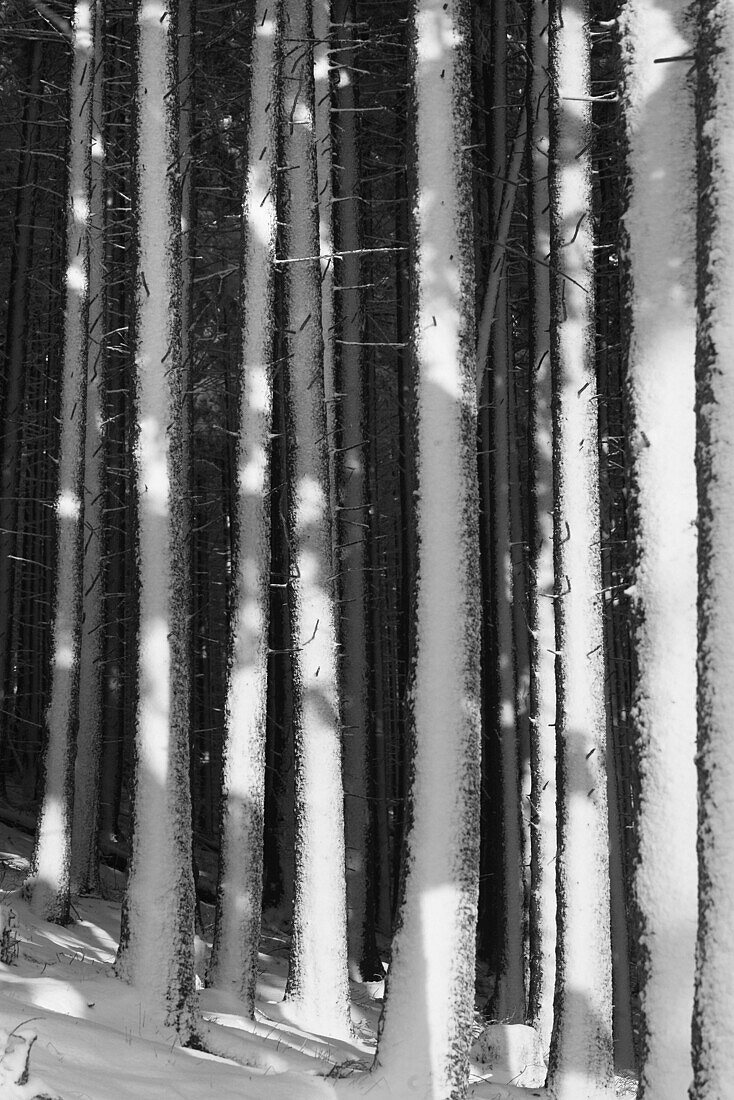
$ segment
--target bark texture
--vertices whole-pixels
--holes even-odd
[[[191,596],[187,376],[181,356],[181,216],[178,117],[178,44],[175,5],[141,0],[137,4],[134,168],[136,275],[134,321],[135,380],[134,494],[138,603],[134,813],[132,850],[116,973],[146,993],[164,1025],[174,1028],[183,1044],[195,1039],[197,1006],[194,970],[194,887],[192,870],[189,746],[191,651]]]
[[[412,335],[415,362],[416,484],[416,623],[410,711],[413,747],[403,891],[373,1074],[396,1095],[458,1100],[466,1095],[474,988],[474,962],[478,891],[480,742],[480,616],[476,580],[478,573],[478,494],[476,460],[476,374],[473,302],[473,244],[469,147],[470,27],[468,4],[420,0],[411,9],[410,42],[417,188],[412,220],[412,270],[415,308]]]
[[[698,491],[698,782],[699,800],[698,835],[699,903],[693,1031],[694,1078],[690,1100],[717,1100],[729,1093],[734,1075],[734,1045],[731,1040],[731,1022],[734,1017],[734,939],[731,933],[731,915],[734,910],[734,746],[734,609],[731,579],[734,574],[734,374],[731,367],[734,333],[731,305],[734,282],[734,269],[731,247],[734,231],[734,198],[730,184],[734,162],[734,22],[730,5],[720,0],[708,0],[700,6],[697,126],[699,149],[698,178],[698,327],[696,361],[697,469]]]
[[[557,712],[558,855],[557,861],[558,938],[554,1025],[547,1087],[554,1100],[602,1100],[613,1095],[612,997],[604,676],[594,312],[594,280],[590,146],[591,134],[589,10],[583,0],[555,0],[550,9],[549,50],[551,120],[549,174],[551,233],[550,279],[551,299],[551,362],[553,397],[554,530]]]

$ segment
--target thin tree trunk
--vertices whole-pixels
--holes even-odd
[[[276,241],[277,65],[280,53],[280,8],[269,0],[260,0],[254,11],[248,132],[249,154],[244,200],[244,253],[241,304],[243,324],[236,467],[238,492],[234,517],[233,571],[235,590],[226,700],[226,738],[224,751],[219,885],[210,984],[238,993],[244,1001],[251,1017],[254,1012],[262,901],[266,725],[271,550],[270,541],[271,436],[273,407],[273,361],[275,345],[274,268]]]
[[[0,439],[0,754],[0,766],[7,758],[11,702],[9,688],[12,649],[11,645],[13,586],[13,561],[18,535],[17,495],[22,438],[22,415],[24,394],[26,386],[25,355],[28,302],[28,288],[33,237],[33,205],[39,160],[35,148],[37,125],[40,111],[43,47],[39,40],[29,46],[28,99],[23,121],[24,146],[18,173],[18,192],[15,214],[17,233],[11,269],[3,399],[1,403]],[[3,777],[0,782],[4,782],[6,767],[2,766]]]
[[[491,1012],[499,1018],[525,1022],[524,960],[523,951],[524,907],[518,726],[516,709],[515,674],[516,650],[513,618],[514,580],[510,507],[510,392],[511,380],[508,284],[503,254],[492,260],[503,269],[496,302],[496,318],[490,335],[489,354],[491,389],[491,493],[490,497],[496,660],[495,724],[500,743],[500,763],[502,862],[502,942],[496,986]],[[502,204],[507,142],[507,25],[505,0],[493,0],[492,15],[491,59],[492,67],[492,119],[490,141],[490,169],[495,177],[492,187],[492,225],[498,226]]]
[[[530,163],[530,313],[531,317],[530,380],[530,512],[528,611],[530,638],[531,869],[530,912],[530,968],[528,1020],[538,1031],[546,1058],[549,1051],[553,1020],[556,932],[555,857],[556,853],[555,646],[553,538],[553,475],[551,417],[550,299],[548,263],[550,244],[548,177],[549,165],[547,7],[539,2],[531,5],[529,37],[532,72],[528,112]]]
[[[340,444],[335,465],[339,506],[337,551],[341,615],[340,620],[341,646],[340,687],[342,696],[349,963],[350,975],[356,980],[372,980],[382,972],[375,942],[374,905],[370,865],[371,811],[368,645],[371,631],[367,586],[368,536],[364,360],[363,329],[361,239],[359,214],[360,188],[355,97],[352,68],[355,60],[354,32],[350,24],[352,4],[347,0],[338,0],[334,15],[338,39],[337,84],[339,172],[337,217],[338,245],[345,255],[339,264],[339,338]]]
[[[624,222],[629,283],[627,304],[628,374],[631,418],[632,497],[635,546],[632,594],[635,612],[637,673],[633,709],[639,781],[635,883],[641,970],[642,1035],[639,1096],[645,1100],[685,1100],[692,1071],[689,1037],[693,998],[696,910],[696,519],[694,381],[695,341],[695,124],[693,98],[684,63],[654,64],[656,57],[683,55],[690,51],[686,4],[678,0],[659,4],[644,0],[628,0],[623,17],[629,192]]]
[[[89,257],[88,249],[93,70],[94,66],[94,5],[88,0],[78,0],[74,8],[70,89],[70,126],[66,255],[66,287],[63,364],[60,407],[59,472],[55,503],[55,577],[51,625],[52,642],[50,699],[46,717],[45,790],[38,821],[29,890],[31,907],[38,915],[58,923],[68,923],[70,899],[71,839],[74,784],[74,756],[78,720],[82,606],[85,410],[88,357]]]
[[[293,929],[286,997],[301,1026],[347,1036],[350,1030],[347,955],[343,796],[336,657],[337,606],[332,561],[332,534],[324,409],[322,319],[319,252],[319,219],[314,128],[314,96],[311,4],[305,0],[284,0],[283,121],[283,154],[285,162],[284,230],[288,373],[287,410],[291,630],[296,787],[295,887]]]
[[[94,23],[94,73],[92,95],[92,141],[90,163],[89,286],[86,411],[84,462],[84,553],[82,587],[82,628],[79,691],[79,724],[75,765],[71,861],[71,888],[74,893],[99,893],[98,836],[101,748],[103,721],[102,692],[104,633],[105,568],[103,554],[104,507],[106,494],[106,441],[103,425],[105,371],[104,328],[106,321],[104,274],[104,229],[105,207],[103,109],[103,43],[104,9],[102,0],[96,0]]]
[[[468,96],[471,26],[467,4],[420,0],[411,9],[409,62],[415,115],[416,201],[413,212],[413,276],[416,295],[413,334],[416,368],[416,626],[411,701],[412,773],[403,893],[373,1074],[380,1075],[394,1095],[457,1100],[467,1094],[474,993],[474,965],[479,866],[480,691],[479,663],[480,613],[476,590],[478,563],[478,500],[476,462],[476,374],[473,320],[473,249]]]
[[[132,850],[116,974],[147,993],[158,1021],[174,1029],[183,1044],[195,1038],[197,1005],[194,970],[194,887],[192,870],[189,741],[191,654],[191,572],[190,563],[188,378],[181,357],[180,323],[181,285],[178,101],[178,44],[175,6],[151,5],[139,0],[136,10],[136,119],[134,178],[136,269],[134,340],[136,370],[134,404],[136,431],[134,462],[139,612],[137,646],[136,754]]]
[[[693,1035],[694,1080],[690,1092],[691,1100],[717,1100],[730,1094],[734,1071],[734,1046],[730,1024],[734,1016],[734,939],[730,922],[734,906],[734,801],[734,755],[732,751],[732,715],[734,711],[734,650],[730,640],[734,617],[732,503],[734,496],[734,376],[731,359],[734,342],[734,321],[731,306],[734,293],[734,220],[731,197],[731,167],[734,162],[734,21],[730,3],[708,0],[699,7],[697,88],[698,190],[698,326],[696,357],[696,386],[698,513],[698,917]]]
[[[602,1100],[613,1095],[612,997],[602,601],[595,356],[594,270],[591,213],[591,107],[590,102],[588,10],[584,0],[555,0],[550,11],[549,38],[551,130],[549,173],[551,231],[551,361],[553,396],[554,523],[557,707],[558,852],[557,857],[558,939],[554,1026],[547,1087],[554,1100]]]

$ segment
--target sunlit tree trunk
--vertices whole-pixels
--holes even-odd
[[[295,886],[293,928],[286,1001],[302,1026],[343,1035],[350,1031],[347,965],[344,828],[336,649],[337,609],[332,560],[332,535],[324,406],[322,324],[319,249],[319,215],[317,189],[311,4],[302,0],[284,0],[284,34],[288,55],[282,64],[284,188],[285,303],[288,320],[287,446],[288,450],[291,633],[296,784]]]
[[[249,97],[249,155],[244,200],[244,257],[241,295],[243,332],[236,469],[237,483],[233,569],[235,580],[230,663],[227,686],[219,888],[210,984],[240,994],[253,1016],[262,905],[262,864],[270,582],[270,435],[272,431],[273,394],[272,368],[275,344],[274,269],[276,238],[277,65],[279,54],[280,9],[269,0],[262,0],[255,7],[251,59],[251,81]]]
[[[538,1030],[546,1057],[549,1049],[553,1018],[556,928],[555,865],[556,843],[555,764],[555,722],[556,718],[553,535],[553,477],[551,421],[550,296],[548,262],[550,243],[548,179],[549,155],[547,4],[536,2],[530,7],[529,44],[532,67],[528,115],[531,183],[530,198],[530,367],[530,508],[528,611],[530,638],[531,881],[530,898],[530,975],[528,997],[528,1020]]]
[[[65,924],[69,919],[74,760],[79,700],[79,669],[82,621],[85,408],[88,354],[89,270],[89,216],[92,84],[94,71],[93,38],[94,5],[88,0],[79,0],[74,8],[70,86],[70,122],[65,291],[64,346],[60,408],[60,429],[54,534],[56,572],[51,619],[52,640],[50,701],[46,717],[45,788],[38,823],[29,890],[32,909],[46,919]]]
[[[412,768],[403,893],[373,1074],[396,1095],[444,1100],[466,1096],[474,996],[474,962],[478,891],[480,738],[480,613],[478,595],[478,495],[476,461],[476,375],[473,316],[473,243],[469,154],[470,22],[468,4],[420,0],[411,9],[409,62],[415,125],[416,192],[412,226],[413,279],[416,293],[412,335],[416,367],[416,630],[411,696]]]
[[[557,861],[558,939],[554,1026],[547,1087],[554,1100],[599,1100],[613,1095],[612,1001],[607,800],[605,756],[606,744],[596,389],[591,166],[590,153],[591,132],[589,11],[583,0],[555,0],[550,9],[549,52],[551,122],[549,172],[551,236],[551,362],[553,397],[554,536],[557,697],[556,731],[558,760],[558,846]]]
[[[691,1076],[690,1027],[693,999],[696,908],[696,518],[694,382],[695,336],[695,126],[693,96],[685,62],[655,63],[656,58],[682,56],[691,51],[686,4],[676,0],[660,4],[644,0],[629,0],[623,14],[628,193],[624,222],[628,276],[627,323],[633,523],[635,546],[631,595],[635,614],[636,677],[633,713],[639,781],[635,881],[641,973],[642,1034],[639,1096],[649,1100],[685,1099]]]
[[[731,1026],[734,1015],[734,939],[730,920],[734,911],[734,757],[732,735],[734,708],[734,649],[732,645],[734,552],[734,375],[732,371],[734,271],[734,211],[731,193],[731,173],[734,157],[734,13],[724,0],[706,0],[699,9],[697,132],[698,144],[698,327],[696,361],[697,469],[698,491],[698,829],[699,911],[693,1027],[694,1078],[690,1100],[716,1100],[729,1094],[734,1073],[734,1049]]]
[[[134,813],[132,850],[116,973],[147,994],[153,1012],[185,1042],[194,1038],[196,1023],[194,963],[194,889],[191,862],[191,823],[189,766],[190,674],[190,619],[191,603],[187,375],[181,358],[180,309],[181,291],[179,142],[178,125],[178,44],[175,6],[156,0],[138,0],[136,11],[136,119],[134,177],[136,272],[134,315],[135,386],[134,396],[135,436],[134,454],[138,608]]]
[[[92,139],[90,162],[89,283],[86,413],[84,463],[84,547],[79,698],[79,723],[75,764],[71,864],[72,892],[91,893],[99,891],[98,835],[101,743],[103,722],[102,683],[104,648],[104,612],[105,566],[103,554],[103,531],[106,490],[105,479],[104,386],[105,376],[104,336],[106,322],[104,272],[104,231],[105,203],[103,112],[103,42],[104,12],[101,0],[97,0],[94,23],[94,73],[92,95]]]

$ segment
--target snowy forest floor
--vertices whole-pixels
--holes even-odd
[[[310,1100],[314,1098],[401,1100],[379,1076],[366,1072],[374,1054],[383,983],[352,984],[353,1042],[336,1041],[326,1036],[307,1033],[290,1024],[282,1000],[287,974],[288,942],[285,932],[266,922],[262,941],[256,1022],[243,1015],[241,1003],[228,994],[203,988],[199,993],[206,1045],[218,1055],[182,1048],[157,1028],[138,992],[114,978],[111,969],[118,943],[124,876],[110,869],[103,868],[104,898],[81,897],[74,907],[76,922],[65,929],[36,919],[17,892],[27,872],[32,845],[30,836],[0,825],[0,901],[11,905],[18,917],[18,954],[11,965],[0,963],[0,1093],[4,1100],[30,1100],[41,1095],[60,1100],[231,1100]],[[472,1063],[471,1097],[483,1100],[545,1097],[544,1089],[514,1087],[501,1082],[502,1068]],[[10,1033],[28,1038],[35,1033],[28,1083],[18,1086],[3,1054]],[[629,1097],[636,1095],[635,1082],[618,1079],[618,1094]],[[204,906],[204,920],[213,918],[213,909]],[[198,954],[206,955],[205,944],[197,942]]]

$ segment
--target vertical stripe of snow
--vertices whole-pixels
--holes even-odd
[[[71,865],[72,892],[96,892],[99,888],[99,871],[97,843],[102,726],[102,688],[104,629],[104,575],[103,536],[105,489],[104,376],[105,291],[104,282],[104,231],[105,203],[103,109],[103,46],[104,12],[103,0],[96,0],[94,22],[94,66],[90,171],[89,263],[89,295],[84,480],[84,536],[82,625],[79,696],[79,723],[75,764]]]
[[[480,700],[480,613],[478,595],[478,494],[476,464],[476,370],[474,348],[473,238],[470,211],[469,119],[470,29],[468,5],[440,0],[417,0],[412,10],[410,64],[415,124],[416,192],[412,223],[414,299],[413,341],[416,369],[416,632],[411,694],[413,753],[404,888],[373,1075],[396,1095],[444,1100],[466,1096],[474,996],[474,960],[479,854]]]
[[[195,1032],[194,931],[194,892],[191,862],[191,821],[189,771],[190,647],[190,582],[186,424],[187,379],[181,360],[180,315],[181,286],[177,34],[175,6],[159,0],[137,0],[134,178],[136,273],[134,328],[135,368],[134,412],[136,424],[134,455],[139,610],[138,633],[138,685],[135,722],[136,755],[132,852],[117,973],[144,992],[153,1010],[187,1042]]]
[[[531,372],[530,413],[531,516],[529,541],[528,602],[530,648],[531,870],[530,909],[530,975],[527,1017],[540,1034],[543,1050],[548,1055],[553,1019],[556,930],[555,865],[556,846],[555,719],[556,715],[553,535],[553,473],[551,415],[550,298],[548,262],[550,247],[548,176],[549,154],[547,4],[540,2],[531,4],[529,50],[532,63],[528,119],[531,174],[530,219]]]
[[[209,984],[238,993],[253,1016],[261,920],[263,831],[270,580],[270,438],[273,406],[274,302],[274,266],[276,239],[277,62],[279,54],[280,6],[269,0],[259,0],[254,12],[248,115],[248,159],[243,208],[242,354],[238,410],[237,487],[233,565],[234,589],[226,702],[226,734],[223,765],[220,867],[215,934]]]
[[[283,233],[286,259],[285,286],[288,331],[287,430],[289,495],[290,591],[292,622],[293,713],[296,775],[295,830],[295,886],[293,932],[286,997],[300,1025],[342,1036],[350,1031],[347,965],[344,828],[340,730],[336,684],[336,604],[333,572],[327,446],[325,423],[322,325],[320,282],[319,242],[311,4],[302,0],[285,0],[282,78],[284,183]]]
[[[78,0],[74,9],[72,29],[72,62],[70,82],[70,124],[66,244],[64,340],[60,408],[59,477],[55,502],[55,574],[52,619],[50,700],[46,717],[45,790],[38,822],[31,883],[31,906],[37,914],[62,924],[69,920],[74,751],[79,699],[79,670],[82,602],[84,442],[88,336],[88,290],[89,268],[88,243],[92,85],[94,68],[93,49],[93,2]]]
[[[633,709],[639,781],[637,808],[638,853],[634,881],[640,928],[642,1043],[639,1095],[647,1100],[685,1099],[691,1075],[690,1028],[693,994],[696,923],[696,531],[694,376],[695,342],[695,126],[692,89],[686,63],[655,64],[655,58],[683,55],[690,51],[684,0],[629,0],[621,16],[629,189],[624,221],[627,274],[628,383],[630,404],[634,563],[633,588],[637,673]]]
[[[734,1044],[731,1039],[734,1016],[734,938],[731,927],[734,910],[734,668],[734,448],[734,252],[734,191],[734,12],[725,0],[705,0],[700,7],[697,122],[699,145],[698,188],[698,301],[699,323],[696,363],[698,516],[698,649],[699,917],[693,1033],[694,1080],[691,1100],[717,1100],[730,1094],[734,1075]]]
[[[613,1094],[612,1003],[607,800],[605,757],[606,730],[600,554],[600,532],[596,402],[591,163],[589,149],[591,138],[588,8],[584,0],[555,0],[550,9],[549,46],[551,117],[549,171],[551,230],[551,363],[553,390],[554,529],[556,586],[558,847],[557,864],[558,938],[554,1027],[548,1079],[549,1094],[557,1100],[600,1100]]]
[[[369,888],[370,860],[369,743],[368,690],[369,686],[368,645],[370,630],[367,578],[367,491],[364,356],[360,343],[363,337],[362,268],[360,249],[358,132],[354,88],[354,29],[350,24],[351,0],[339,0],[334,9],[335,34],[338,38],[336,101],[338,105],[338,201],[336,222],[339,248],[345,253],[339,264],[338,331],[342,342],[339,348],[340,447],[336,464],[339,502],[337,551],[341,617],[340,621],[342,649],[340,679],[343,731],[349,967],[352,978],[370,980],[381,973],[374,937],[374,914],[370,907]]]

